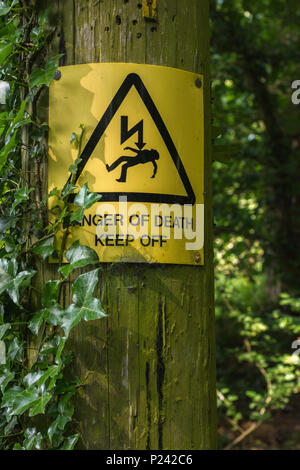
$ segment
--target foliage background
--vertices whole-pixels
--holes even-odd
[[[41,13],[36,2],[8,0],[0,3],[0,84],[2,93],[0,102],[0,449],[26,450],[45,449],[72,450],[76,444],[80,434],[72,434],[71,426],[74,410],[72,399],[77,390],[85,383],[85,377],[66,377],[65,369],[73,360],[73,354],[65,351],[65,345],[71,329],[81,321],[95,320],[106,316],[100,301],[93,296],[98,280],[99,267],[78,275],[72,285],[72,300],[69,306],[62,305],[62,289],[72,271],[97,264],[99,260],[95,251],[76,242],[65,252],[67,238],[72,226],[81,222],[84,211],[101,198],[98,194],[90,194],[86,183],[75,193],[74,181],[80,157],[69,168],[70,180],[60,192],[56,188],[45,196],[42,190],[41,167],[47,156],[47,124],[40,119],[37,112],[37,99],[46,89],[53,78],[59,56],[45,59],[45,51],[53,35],[47,24],[47,11]],[[55,257],[60,265],[55,279],[37,282],[37,271],[49,256]],[[81,124],[79,133],[74,132],[70,137],[70,145],[74,145],[79,155],[84,128]],[[47,215],[48,198],[55,198],[55,205]],[[62,235],[60,243],[57,236],[58,230]],[[69,263],[63,266],[64,256]]]
[[[214,128],[214,185],[218,391],[220,448],[300,448],[298,419],[300,383],[300,365],[298,356],[293,354],[292,344],[300,335],[299,249],[300,245],[300,187],[298,182],[300,161],[300,107],[291,103],[291,82],[300,78],[300,6],[298,0],[211,0],[212,55]],[[60,281],[50,281],[38,295],[42,300],[41,308],[33,312],[29,306],[34,290],[33,256],[45,257],[54,252],[53,237],[57,228],[62,227],[67,237],[69,224],[78,223],[89,202],[88,187],[84,187],[76,210],[70,206],[68,197],[75,189],[70,187],[60,194],[55,227],[47,227],[39,215],[48,202],[38,197],[32,198],[32,186],[39,189],[38,169],[45,151],[44,140],[47,130],[46,125],[36,119],[35,110],[36,98],[53,78],[57,57],[32,70],[32,64],[51,38],[51,32],[47,31],[47,17],[30,13],[30,2],[15,0],[0,1],[0,78],[11,85],[6,105],[0,103],[0,201],[0,340],[7,345],[7,363],[0,366],[1,407],[0,416],[0,447],[5,448],[73,448],[79,436],[69,435],[68,426],[74,411],[71,399],[84,378],[66,381],[62,371],[72,358],[63,354],[64,338],[59,327],[67,337],[71,327],[82,318],[81,306],[90,304],[90,318],[104,316],[103,309],[92,296],[97,280],[97,269],[84,275],[74,284],[73,303],[65,311],[58,306],[60,287],[68,273],[61,271]],[[75,244],[68,254],[72,269],[82,266],[81,259],[86,265],[98,262],[92,252]],[[22,178],[22,156],[25,150],[36,177],[35,185],[28,187]],[[32,364],[27,358],[31,340],[29,334],[35,335],[40,331],[37,360]],[[41,431],[27,421],[46,410],[49,422],[48,428]],[[21,130],[25,127],[30,129],[30,139],[26,144]],[[73,134],[73,141],[79,145],[81,135]],[[89,286],[87,299],[80,296]],[[61,346],[59,356],[53,353]]]
[[[214,185],[217,344],[217,364],[220,448],[299,448],[297,418],[300,381],[300,367],[298,356],[293,355],[292,343],[299,335],[300,292],[299,287],[300,199],[299,171],[300,163],[300,108],[291,103],[292,82],[300,77],[299,43],[300,35],[300,4],[294,0],[211,0],[213,96],[214,123],[217,137],[214,142]]]

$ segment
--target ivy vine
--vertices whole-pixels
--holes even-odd
[[[96,251],[75,241],[66,252],[66,243],[73,225],[80,224],[85,210],[92,206],[101,197],[90,193],[87,184],[77,189],[71,176],[70,181],[61,191],[56,188],[44,197],[41,180],[41,166],[47,155],[47,123],[39,121],[36,110],[38,99],[52,80],[60,55],[43,62],[43,58],[53,34],[47,27],[47,12],[38,11],[38,3],[24,0],[8,0],[0,2],[0,344],[0,449],[73,449],[80,435],[73,434],[71,425],[74,409],[72,399],[78,388],[84,384],[84,379],[75,378],[67,380],[64,369],[72,360],[72,354],[65,351],[66,342],[71,330],[82,320],[95,320],[106,316],[100,301],[93,296],[98,281],[99,261]],[[59,261],[57,279],[50,280],[39,290],[35,281],[37,263],[46,261],[50,255]],[[64,309],[61,304],[62,286],[76,269],[85,267],[94,265],[92,270],[79,275],[72,284],[72,303]],[[77,145],[78,157],[69,170],[72,176],[76,174],[84,128],[81,124],[79,133],[72,133],[70,145]],[[48,214],[48,198],[56,198],[56,203]],[[44,419],[36,419],[37,415],[44,415]]]

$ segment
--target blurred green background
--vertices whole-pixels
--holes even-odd
[[[214,161],[215,262],[216,269],[217,368],[219,420],[219,445],[221,449],[300,449],[300,394],[300,362],[295,341],[300,337],[300,284],[299,280],[300,224],[300,105],[292,104],[292,82],[300,79],[300,0],[211,0],[212,83],[214,126],[213,156]]]

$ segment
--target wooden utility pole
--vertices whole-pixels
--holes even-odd
[[[85,385],[79,389],[76,401],[76,419],[82,436],[79,447],[89,449],[211,449],[216,447],[215,348],[213,281],[211,165],[209,47],[209,0],[157,0],[156,22],[146,20],[142,0],[55,0],[52,21],[57,26],[54,48],[65,55],[60,65],[69,65],[98,62],[126,62],[167,66],[204,74],[205,122],[205,266],[193,266],[132,264],[103,264],[100,278],[100,296],[108,314],[107,319],[80,324],[70,340],[70,347],[75,353],[74,373],[81,378],[87,377]],[[70,284],[65,293],[66,300],[71,291]]]

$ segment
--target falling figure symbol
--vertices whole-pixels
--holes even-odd
[[[120,156],[115,162],[110,165],[106,164],[106,168],[108,172],[112,171],[120,165],[122,165],[121,175],[119,179],[116,179],[116,181],[121,182],[126,182],[128,168],[135,166],[139,164],[144,164],[150,162],[153,164],[154,169],[153,174],[150,178],[155,178],[157,171],[157,165],[156,160],[160,159],[159,158],[159,152],[153,149],[147,150],[135,149],[131,147],[125,147],[124,150],[130,150],[136,153],[136,156]]]

